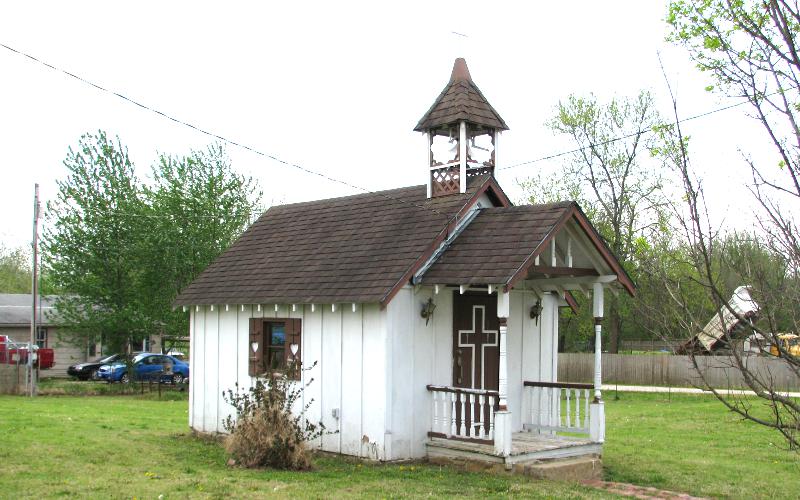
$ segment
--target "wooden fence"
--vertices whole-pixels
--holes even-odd
[[[686,340],[672,340],[652,339],[650,340],[621,340],[619,348],[620,351],[643,351],[656,352],[663,351],[672,353]]]
[[[702,386],[697,372],[687,356],[659,354],[648,355],[604,354],[602,358],[602,377],[604,383],[615,383],[627,385],[645,385],[683,387]],[[747,388],[741,374],[734,366],[733,358],[728,356],[697,356],[697,361],[710,385],[719,388]],[[775,388],[780,390],[795,391],[800,390],[800,380],[782,360],[770,357],[753,355],[746,358],[748,370],[773,378]],[[558,380],[565,382],[589,382],[593,381],[594,365],[594,355],[590,353],[560,353],[558,359]]]

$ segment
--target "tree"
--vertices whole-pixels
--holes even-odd
[[[800,7],[784,1],[706,0],[702,2],[671,2],[667,20],[672,28],[670,40],[683,45],[701,70],[712,74],[719,92],[748,99],[753,116],[762,126],[774,148],[777,167],[768,168],[745,157],[751,168],[752,178],[751,193],[761,208],[761,228],[780,252],[789,255],[795,262],[800,260],[800,243],[795,236],[797,231],[792,207],[800,198],[800,130],[798,123],[800,111],[800,56],[798,52],[798,35],[800,31]]]
[[[800,303],[791,301],[784,302],[785,297],[796,296],[798,284],[796,274],[785,255],[774,250],[764,236],[754,232],[735,232],[722,239],[719,248],[719,281],[723,290],[732,290],[743,283],[750,284],[757,302],[769,306],[762,308],[758,325],[771,332],[789,332],[794,331],[800,318]],[[782,303],[782,307],[775,307],[778,303]]]
[[[531,203],[540,203],[566,198],[578,201],[607,244],[629,273],[635,276],[637,255],[641,253],[648,240],[664,228],[663,214],[665,203],[662,193],[663,181],[657,170],[647,164],[652,149],[657,147],[656,138],[650,133],[661,121],[650,93],[643,90],[635,99],[612,99],[607,103],[600,103],[593,95],[588,97],[570,96],[566,102],[559,103],[557,115],[547,124],[555,133],[567,135],[577,147],[563,171],[550,178],[539,177],[522,183]],[[633,304],[629,299],[619,296],[608,300],[609,352],[617,352],[620,338],[626,318],[634,316],[631,311]]]
[[[778,387],[772,370],[760,370],[748,362],[749,354],[735,347],[735,342],[755,334],[766,340],[758,347],[762,356],[769,356],[769,345],[777,346],[780,362],[796,377],[800,377],[799,359],[783,346],[777,335],[782,331],[797,331],[798,305],[800,301],[800,283],[796,265],[783,253],[777,252],[764,236],[732,234],[725,237],[710,224],[701,183],[697,177],[681,140],[680,125],[674,128],[677,148],[684,151],[675,167],[684,183],[684,206],[675,208],[676,233],[684,238],[682,260],[674,262],[663,261],[661,270],[655,267],[649,270],[655,276],[659,276],[664,287],[669,293],[670,301],[661,304],[662,316],[672,311],[671,316],[688,337],[692,337],[703,329],[709,318],[715,313],[723,329],[722,344],[731,347],[723,352],[729,356],[717,358],[715,365],[737,371],[748,388],[767,405],[757,405],[747,396],[720,390],[709,383],[706,372],[707,363],[701,363],[697,358],[708,353],[693,349],[688,351],[689,359],[699,376],[700,385],[709,390],[729,409],[749,420],[774,429],[782,434],[791,448],[798,449],[800,425],[800,404],[784,393],[785,387]],[[752,322],[728,304],[735,287],[743,284],[750,288],[750,294],[759,306],[758,319]],[[744,323],[733,331],[728,315]],[[671,264],[682,271],[676,274],[664,270]],[[710,302],[711,315],[704,310]],[[699,298],[695,292],[699,289],[703,293]]]
[[[235,173],[223,148],[218,144],[185,157],[162,155],[152,170],[152,184],[146,185],[135,176],[134,167],[119,139],[111,142],[104,133],[82,136],[77,152],[71,149],[64,163],[70,172],[67,179],[59,183],[58,199],[48,205],[49,229],[44,233],[43,246],[50,269],[47,276],[63,291],[54,305],[64,328],[78,342],[102,340],[110,351],[119,352],[151,335],[165,334],[169,337],[185,337],[188,332],[188,315],[171,307],[177,293],[218,256],[244,229],[255,213],[261,194],[253,180]]]
[[[685,202],[676,212],[678,224],[689,251],[688,259],[695,271],[696,277],[723,322],[726,311],[743,320],[728,304],[731,283],[726,280],[726,271],[752,288],[752,294],[760,306],[760,320],[748,326],[743,334],[758,333],[777,346],[780,360],[789,371],[800,377],[800,359],[783,347],[775,335],[783,328],[799,331],[797,305],[800,301],[798,274],[800,267],[800,246],[795,216],[800,195],[800,131],[797,120],[800,109],[800,60],[797,50],[797,38],[800,31],[800,11],[797,4],[783,1],[707,0],[701,2],[671,2],[667,20],[672,29],[670,39],[686,48],[700,69],[709,73],[714,80],[718,92],[748,98],[752,115],[761,125],[777,156],[772,164],[745,157],[752,174],[750,192],[757,205],[758,236],[737,242],[736,248],[728,248],[718,229],[711,225],[698,171],[692,166],[680,124],[662,131],[672,146],[665,153],[681,179]],[[765,402],[766,411],[746,398],[722,393],[711,388],[719,400],[740,416],[779,431],[791,448],[800,449],[800,403],[784,394],[775,384],[771,375],[749,368],[746,358],[739,350],[732,350],[731,363],[760,400]],[[686,318],[687,331],[694,332],[701,323],[691,316]],[[685,299],[675,292],[675,303],[680,307]],[[676,117],[678,104],[673,100]]]
[[[32,279],[30,265],[30,257],[25,250],[21,248],[13,249],[8,249],[4,246],[0,245],[0,293],[30,293]]]
[[[147,264],[141,271],[149,315],[161,324],[164,332],[169,336],[186,337],[188,330],[187,314],[172,310],[172,303],[180,290],[186,286],[238,237],[257,213],[261,193],[253,179],[238,174],[234,171],[223,147],[218,144],[209,147],[204,151],[194,151],[185,157],[161,155],[159,161],[152,169],[153,185],[144,189],[148,212],[153,216],[148,219],[149,230],[144,242],[143,257]]]
[[[58,198],[48,204],[48,226],[43,235],[43,248],[48,264],[50,278],[64,291],[54,304],[66,332],[75,340],[85,342],[100,339],[113,351],[121,351],[131,342],[138,341],[153,332],[153,323],[144,313],[141,285],[142,261],[138,258],[143,238],[147,233],[145,207],[132,162],[118,138],[113,142],[102,130],[95,135],[83,135],[76,150],[70,149],[64,163],[69,173],[66,179],[58,182]]]

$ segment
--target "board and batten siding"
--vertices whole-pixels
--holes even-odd
[[[354,312],[350,304],[337,304],[334,311],[329,304],[310,306],[273,306],[223,306],[192,308],[190,323],[191,350],[190,403],[189,423],[193,429],[205,432],[224,432],[222,422],[234,409],[223,400],[222,392],[237,386],[244,391],[254,383],[248,373],[249,318],[298,318],[302,320],[302,356],[304,366],[317,365],[303,373],[302,384],[314,379],[304,394],[303,405],[311,403],[306,417],[314,422],[321,420],[328,429],[340,432],[320,437],[313,445],[326,451],[379,460],[397,460],[423,457],[431,421],[429,385],[452,385],[453,289],[442,287],[437,295],[432,287],[404,287],[383,310],[376,304],[358,304]],[[557,356],[558,298],[545,293],[538,322],[530,318],[529,311],[538,299],[532,291],[512,291],[508,327],[508,405],[513,417],[513,431],[521,430],[525,415],[530,411],[523,384],[524,380],[552,382],[557,380]],[[421,306],[431,297],[438,307],[427,325],[420,315]]]
[[[402,289],[387,306],[387,371],[386,444],[388,461],[424,457],[426,453],[425,444],[431,423],[431,400],[426,385],[452,385],[453,299],[453,289],[442,286],[436,295],[433,287],[421,287],[416,291],[410,286]],[[522,430],[523,416],[531,411],[523,387],[524,380],[552,382],[557,380],[557,354],[558,312],[559,302],[556,296],[546,293],[542,300],[542,314],[537,321],[530,318],[530,308],[539,300],[532,291],[512,291],[507,335],[508,385],[508,405],[513,417],[513,432]],[[423,304],[432,297],[437,307],[427,326],[420,314]]]
[[[297,305],[292,312],[292,306],[268,304],[263,306],[245,305],[213,306],[191,307],[190,312],[190,401],[189,424],[193,429],[203,432],[224,432],[223,421],[233,413],[233,408],[225,402],[222,393],[238,385],[240,390],[250,389],[254,380],[248,373],[249,343],[249,318],[298,318],[302,320],[301,356],[305,367],[317,364],[310,370],[303,372],[302,385],[314,379],[304,393],[302,405],[312,402],[306,414],[312,422],[322,421],[327,429],[340,432],[319,437],[312,445],[327,451],[380,460],[387,459],[384,447],[387,355],[386,312],[376,304],[357,304],[354,312],[351,304],[324,304],[310,305]]]

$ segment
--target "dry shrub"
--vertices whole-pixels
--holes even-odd
[[[224,427],[230,434],[225,441],[225,448],[237,464],[250,468],[268,467],[295,470],[305,470],[311,468],[310,451],[305,443],[327,433],[321,421],[315,424],[304,419],[305,412],[314,400],[309,401],[297,413],[292,412],[305,389],[313,380],[304,385],[292,381],[284,374],[271,374],[267,380],[258,379],[255,385],[246,391],[239,392],[238,383],[235,391],[229,390],[223,393],[224,399],[236,409],[236,418],[228,417],[224,423]]]

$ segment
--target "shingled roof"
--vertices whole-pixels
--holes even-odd
[[[636,292],[634,283],[589,221],[577,203],[567,201],[557,203],[508,207],[483,208],[427,270],[414,281],[421,284],[466,285],[505,285],[511,288],[517,280],[524,279],[535,259],[568,221],[573,220],[581,229],[623,287],[632,295]]]
[[[498,208],[484,208],[425,273],[419,282],[429,284],[454,284],[458,285],[493,284],[507,284],[525,262],[575,205],[572,201],[559,203]]]
[[[439,126],[451,124],[462,121],[485,126],[499,130],[508,130],[506,123],[489,103],[477,86],[472,80],[464,58],[458,58],[455,62],[450,80],[431,107],[419,121],[414,130],[422,132]]]
[[[24,326],[29,327],[31,320],[32,294],[0,294],[0,326],[4,327],[19,326]],[[37,309],[40,314],[36,322],[41,326],[49,326],[56,323],[54,304],[57,298],[56,296],[40,296]]]
[[[388,302],[395,291],[407,283],[413,273],[447,235],[446,227],[455,225],[454,216],[464,213],[477,197],[486,191],[503,204],[510,204],[492,176],[484,175],[469,178],[467,192],[428,199],[425,185],[325,200],[271,207],[225,252],[178,295],[175,305],[298,303]]]

